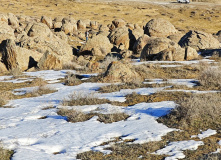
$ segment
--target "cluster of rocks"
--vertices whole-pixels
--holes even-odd
[[[57,17],[54,19],[43,15],[40,19],[31,17],[19,16],[18,17],[11,13],[8,14],[0,14],[0,56],[1,60],[0,65],[1,70],[10,70],[14,68],[19,68],[22,70],[27,70],[33,67],[37,67],[41,69],[61,69],[64,63],[70,63],[74,55],[80,57],[78,56],[104,57],[108,55],[112,55],[117,56],[121,59],[131,57],[139,57],[143,60],[155,60],[180,61],[198,59],[198,51],[219,49],[221,40],[221,31],[213,35],[205,32],[193,30],[186,33],[178,31],[170,22],[163,19],[152,19],[144,26],[140,26],[136,24],[127,23],[122,19],[114,19],[111,24],[105,26],[95,21],[85,20],[76,20],[72,17]],[[76,47],[70,43],[69,38],[72,37],[76,37],[82,42],[85,38],[84,34],[86,30],[90,30],[90,39],[86,42],[77,51]],[[109,68],[116,66],[114,62]],[[111,72],[106,71],[106,75],[110,75]],[[96,58],[90,58],[94,60]],[[92,66],[90,63],[88,66]]]

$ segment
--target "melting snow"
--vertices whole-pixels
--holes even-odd
[[[164,155],[162,154],[169,155],[170,155],[170,157],[166,157],[165,160],[175,160],[183,158],[185,158],[185,155],[183,153],[184,150],[196,150],[200,145],[204,145],[205,144],[201,141],[188,140],[190,141],[185,141],[173,142],[169,143],[165,148],[159,150],[154,153],[155,154]]]

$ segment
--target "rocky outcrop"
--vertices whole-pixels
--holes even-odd
[[[152,37],[166,37],[170,35],[175,34],[178,32],[172,24],[168,21],[164,19],[158,18],[160,19],[153,19],[149,21],[146,25],[144,29],[144,33]]]
[[[207,49],[216,49],[220,47],[220,44],[218,40],[212,36],[212,34],[207,33],[200,31],[190,31],[184,35],[179,42],[179,44],[181,47],[185,47],[189,46],[197,50],[197,51]]]
[[[68,23],[64,23],[62,26],[61,30],[64,31],[65,34],[69,34],[73,32],[74,31],[74,27],[71,23],[67,22]]]
[[[143,35],[143,36],[138,38],[133,47],[133,54],[138,55],[140,55],[145,45],[147,44],[150,37],[147,35]]]
[[[56,69],[62,69],[62,62],[55,54],[48,52],[50,51],[45,51],[47,52],[42,56],[37,65],[39,68],[43,70],[43,69],[47,70]]]
[[[123,44],[125,47],[125,49],[128,49],[129,47],[130,42],[128,29],[127,27],[124,27],[120,28],[116,28],[113,30],[111,32],[108,37],[109,37],[110,42],[115,45],[118,46],[121,44]]]
[[[7,70],[11,70],[17,68],[18,68],[17,55],[17,49],[15,44],[13,40],[9,39],[4,41],[3,42],[2,47],[3,45],[2,52],[2,60],[1,60],[5,65],[7,69]]]
[[[160,52],[173,46],[176,45],[175,43],[170,40],[166,38],[152,38],[154,37],[150,38],[149,39],[147,43],[144,47],[141,53],[141,60],[152,60],[154,56]]]
[[[91,54],[97,56],[105,56],[110,52],[113,47],[113,45],[112,45],[107,37],[99,34],[100,35],[95,36],[91,39],[88,40],[86,44],[82,46],[79,52],[80,56],[82,53],[82,55],[87,54]]]
[[[59,57],[61,61],[66,61],[66,62],[71,60],[73,55],[71,46],[63,40],[53,34],[49,28],[45,24],[41,23],[34,23],[30,28],[29,32],[28,30],[28,37],[27,35],[23,35],[22,39],[18,40],[20,41],[20,46],[25,48],[37,51],[41,53],[45,53],[47,50],[51,53],[53,53]]]
[[[154,60],[163,61],[183,61],[184,59],[185,53],[185,49],[182,48],[178,46],[174,47],[171,47],[164,50],[160,52],[153,57]]]
[[[221,44],[221,30],[216,33],[217,38]]]
[[[51,18],[46,16],[42,16],[41,18],[41,22],[45,24],[50,28],[53,28],[53,23]]]
[[[48,26],[42,23],[34,23],[30,28],[28,32],[28,36],[31,37],[37,37],[46,38],[51,36],[52,34],[51,30],[48,28]]]
[[[0,62],[0,73],[7,72],[7,68],[5,67],[4,63]]]
[[[8,16],[3,14],[0,14],[0,21],[4,21],[4,22],[8,23]]]
[[[90,23],[90,27],[91,29],[95,29],[95,30],[99,28],[99,23],[96,21],[91,21]]]
[[[171,35],[167,37],[167,38],[176,43],[178,43],[184,35],[183,33],[176,33],[178,34]]]
[[[10,39],[15,39],[14,33],[14,29],[13,29],[4,21],[0,21],[0,44],[3,40]]]
[[[77,29],[80,30],[86,30],[86,22],[85,24],[82,20],[78,20],[77,25]]]
[[[124,27],[125,27],[126,23],[123,19],[116,19],[112,21],[112,22],[115,27],[115,28]]]
[[[197,52],[194,48],[188,46],[187,48],[186,46],[185,59],[186,60],[192,60],[200,58],[199,57],[198,53]]]
[[[102,80],[104,82],[128,82],[141,81],[141,78],[139,74],[135,71],[133,67],[130,63],[126,63],[119,61],[114,61],[110,63],[106,71]]]
[[[8,70],[11,70],[17,68],[22,69],[20,70],[24,71],[37,66],[37,62],[40,58],[42,55],[41,53],[23,48],[16,46],[14,40],[9,39],[3,42],[3,48],[2,61],[5,65]]]
[[[12,26],[14,28],[18,28],[19,26],[19,22],[17,18],[14,14],[10,13],[8,15],[8,24]]]

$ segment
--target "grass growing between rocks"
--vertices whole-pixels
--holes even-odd
[[[144,79],[159,79],[157,78],[164,79],[194,79],[198,76],[200,71],[199,67],[195,66],[187,66],[187,65],[176,67],[160,67],[159,65],[147,64],[141,64],[143,65],[139,65],[135,66],[135,71],[141,75]]]
[[[72,109],[71,110],[67,109],[60,109],[57,113],[62,116],[66,116],[69,122],[75,123],[78,122],[83,122],[88,120],[95,116],[98,116],[98,118],[97,120],[104,123],[110,123],[117,122],[123,120],[125,120],[130,116],[124,113],[115,113],[109,114],[93,113],[94,112],[87,113],[83,113],[83,112]]]

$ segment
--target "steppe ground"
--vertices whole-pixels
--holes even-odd
[[[1,0],[0,9],[1,12],[6,13],[11,12],[17,15],[24,15],[29,16],[40,17],[44,15],[54,18],[60,16],[73,16],[76,20],[81,19],[88,19],[97,21],[102,24],[109,24],[116,18],[121,18],[125,20],[129,23],[134,23],[138,24],[142,26],[146,24],[150,19],[160,17],[169,20],[173,24],[180,30],[186,31],[191,30],[197,30],[197,29],[211,33],[215,33],[220,30],[221,26],[221,0],[209,0],[206,2],[192,2],[189,4],[182,4],[176,3],[176,0],[162,0],[158,1],[152,0],[111,0],[113,1],[105,0],[37,0]],[[200,0],[202,1],[206,1],[206,0]]]
[[[88,19],[97,21],[102,24],[110,24],[115,18],[121,18],[130,23],[138,24],[142,26],[146,24],[151,18],[163,18],[169,20],[175,27],[181,31],[186,32],[189,30],[201,30],[210,33],[217,33],[221,28],[221,4],[220,0],[216,0],[207,2],[192,2],[189,4],[179,4],[174,1],[165,0],[159,1],[150,0],[136,1],[124,0],[120,1],[94,0],[40,0],[1,0],[0,7],[0,12],[7,13],[11,12],[17,15],[23,15],[37,17],[39,18],[44,15],[54,18],[60,16],[73,16],[76,20],[81,19]],[[159,122],[162,122],[168,126],[177,128],[186,129],[181,135],[180,132],[173,132],[163,137],[163,140],[158,142],[152,142],[141,145],[128,145],[125,141],[125,143],[114,146],[112,155],[113,159],[122,154],[122,157],[127,157],[132,156],[131,153],[138,153],[134,156],[145,154],[148,150],[150,153],[162,148],[170,141],[176,141],[189,140],[190,135],[199,134],[199,128],[205,130],[209,128],[217,130],[217,134],[203,140],[204,145],[195,151],[188,150],[184,152],[187,158],[185,159],[195,159],[201,155],[213,152],[220,148],[217,142],[221,141],[220,128],[220,114],[211,114],[217,116],[214,120],[218,123],[213,123],[214,119],[212,119],[212,124],[208,119],[208,123],[202,123],[207,117],[207,111],[205,111],[205,119],[200,120],[196,119],[196,123],[192,124],[190,128],[186,128],[185,123],[191,120],[192,117],[187,117],[180,125],[176,117],[182,119],[182,114],[193,111],[187,107],[193,105],[208,108],[208,104],[212,107],[220,104],[220,92],[215,95],[205,95],[205,97],[191,97],[190,94],[177,92],[175,93],[170,93],[160,92],[150,96],[142,96],[135,94],[128,95],[126,103],[118,104],[117,105],[127,106],[142,102],[147,102],[172,101],[179,102],[179,98],[184,100],[179,103],[184,103],[184,109],[179,115],[179,111],[172,113],[168,119],[159,119]],[[160,69],[156,67],[147,66],[143,69],[138,67],[141,71],[146,70],[154,70],[150,73],[156,73],[157,76],[161,74],[161,77],[152,77],[155,78],[170,79],[174,78],[179,79],[184,79],[191,78],[199,80],[201,68],[207,66],[202,63],[198,67],[186,66],[179,68]],[[43,83],[42,81],[33,83],[26,83],[16,84],[8,83],[9,85],[2,83],[0,85],[1,90],[6,91],[10,91],[16,88],[35,86]],[[203,86],[196,86],[196,90],[220,90],[220,72],[219,67],[214,74],[214,80],[218,80],[219,84],[215,84],[211,89],[211,83],[201,84]],[[84,159],[98,159],[98,157],[109,158],[98,152],[87,152],[78,155],[79,158]],[[161,159],[165,157],[161,155],[156,156],[149,154],[142,158],[145,159]],[[211,70],[206,70],[205,75],[201,74],[202,79],[209,79],[210,76]],[[126,85],[119,86],[116,90],[131,88],[133,87],[129,83],[129,87]],[[30,94],[25,96],[35,97],[46,93],[36,93],[32,95]],[[9,97],[5,92],[6,96],[10,99],[24,98],[21,96]],[[108,88],[103,87],[100,92],[107,90],[110,91],[110,87]],[[184,86],[174,86],[173,89],[179,89]],[[198,115],[198,108],[195,109],[194,116]],[[44,92],[49,93],[54,91],[43,90]],[[115,91],[112,85],[111,87],[112,91]],[[187,103],[192,102],[193,100],[197,103]],[[9,157],[12,153],[7,153]],[[219,57],[216,61],[220,61]],[[185,104],[187,109],[185,111]],[[60,153],[54,153],[55,155]]]

